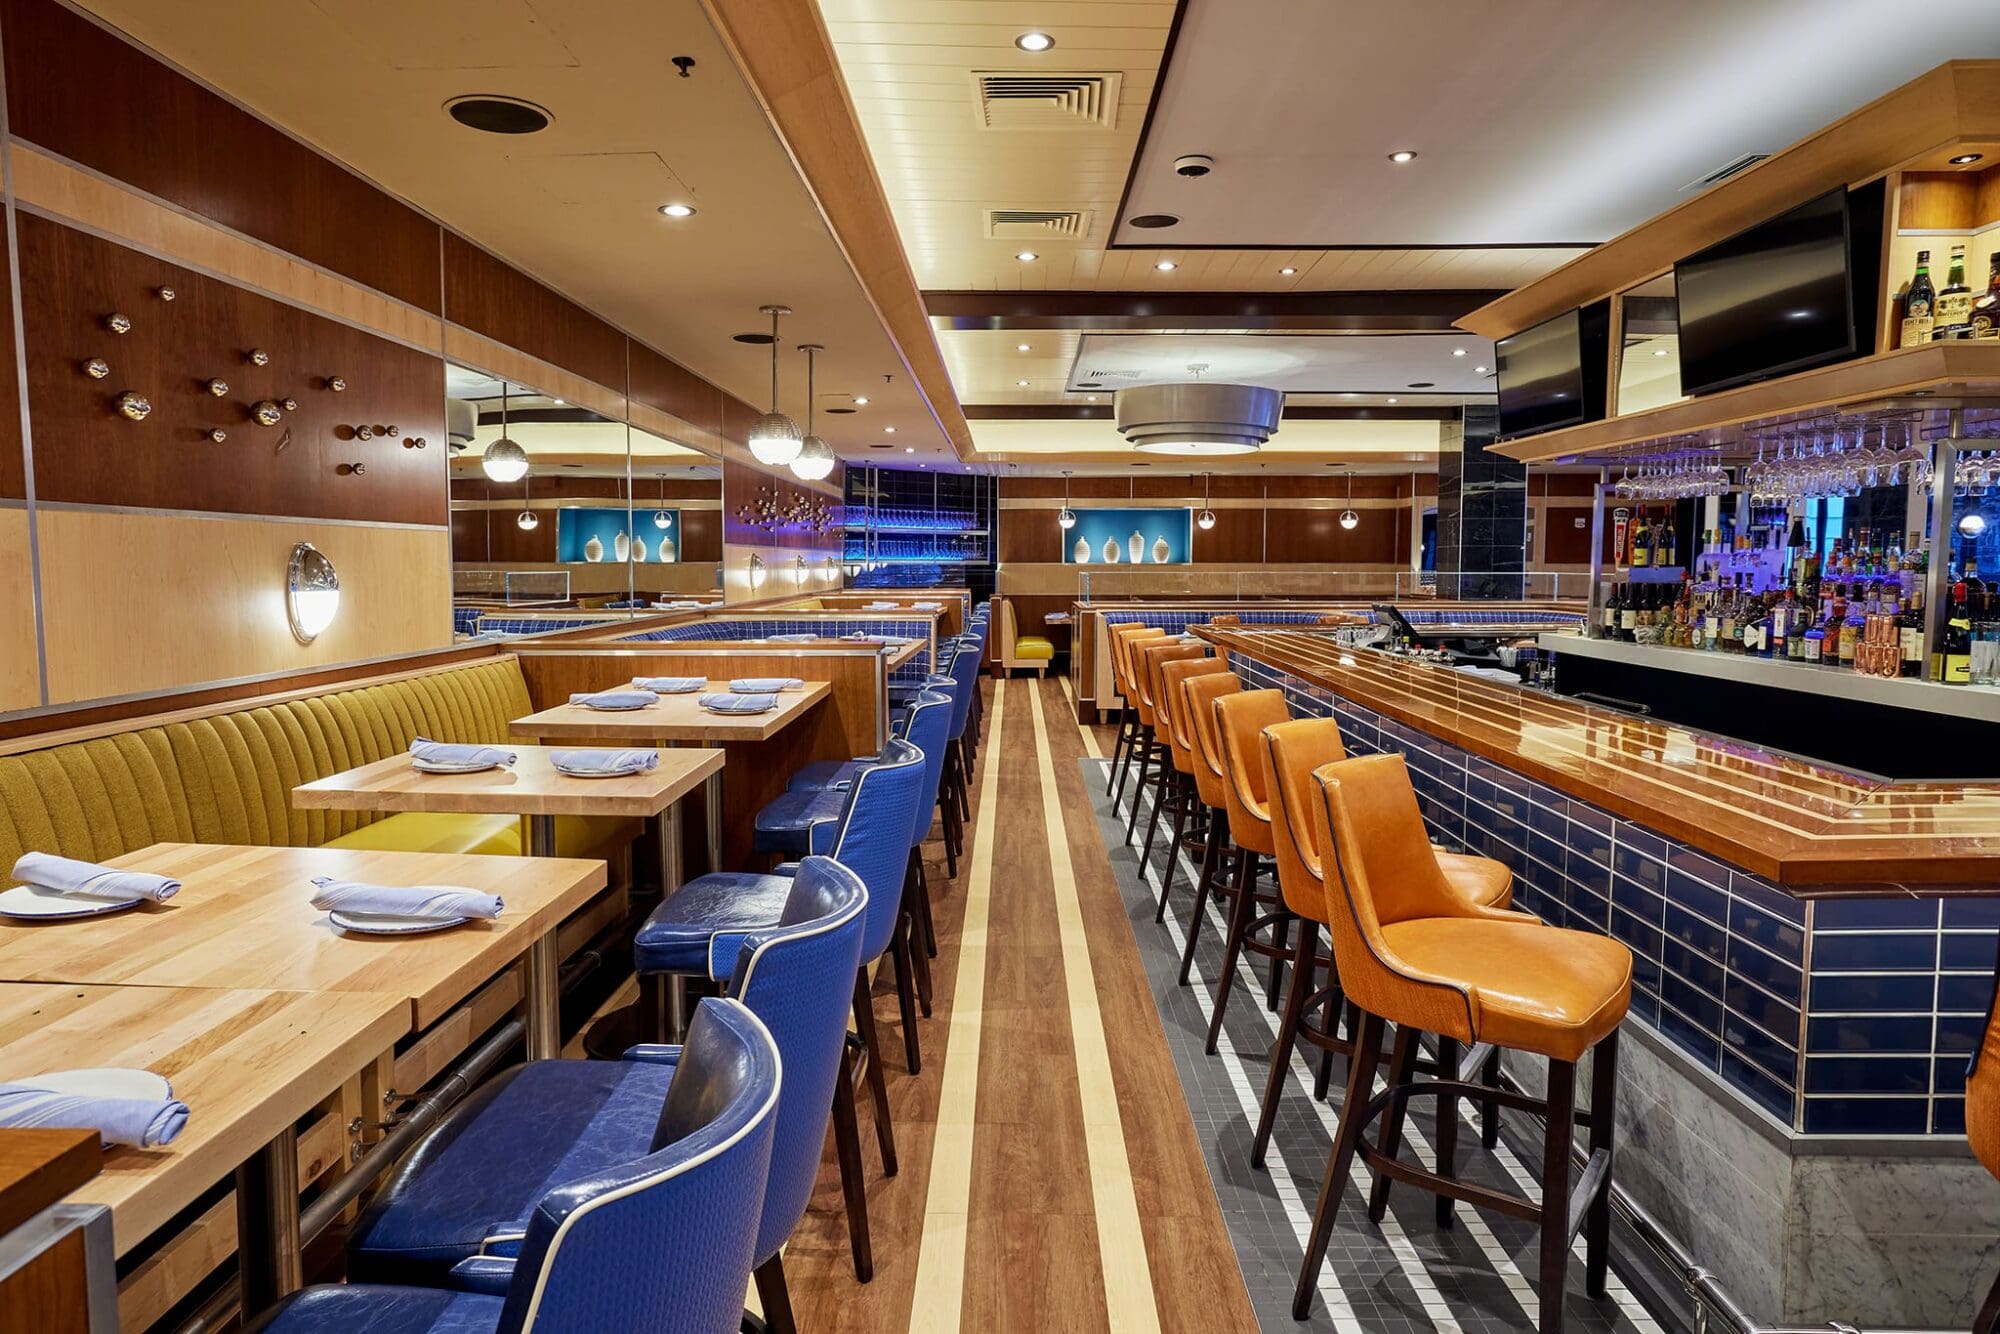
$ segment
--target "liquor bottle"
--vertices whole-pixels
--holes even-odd
[[[1939,341],[1969,336],[1972,295],[1965,275],[1965,247],[1962,243],[1953,245],[1946,286],[1936,296],[1933,339]]]
[[[1622,585],[1614,585],[1604,603],[1600,625],[1602,638],[1617,638],[1621,608],[1620,600]]]
[[[1642,513],[1635,522],[1632,538],[1632,548],[1628,565],[1634,569],[1650,567],[1652,563],[1653,547],[1652,529]]]
[[[1906,291],[1899,346],[1908,347],[1930,342],[1934,325],[1936,297],[1929,271],[1929,250],[1919,251],[1915,274]]]
[[[1619,630],[1618,637],[1625,642],[1636,642],[1636,630],[1638,622],[1639,602],[1638,591],[1626,586],[1622,586],[1619,614]]]
[[[1974,301],[1970,318],[1972,338],[2000,338],[2000,252],[1994,252],[1989,258],[1990,272],[1986,291]]]
[[[1899,619],[1898,630],[1900,645],[1900,675],[1905,678],[1915,678],[1921,676],[1923,661],[1923,646],[1925,622],[1922,600],[1923,594],[1922,587],[1920,583],[1909,590]]]
[[[1664,529],[1659,564],[1664,567],[1673,568],[1679,565],[1677,546],[1677,538],[1670,511],[1663,521]]]

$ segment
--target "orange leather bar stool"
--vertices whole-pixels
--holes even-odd
[[[1162,729],[1158,705],[1159,669],[1165,662],[1209,655],[1207,644],[1184,644],[1176,637],[1142,641],[1133,645],[1131,673],[1141,728],[1139,768],[1126,834],[1127,845],[1133,841],[1142,801],[1149,783],[1158,788],[1155,801],[1162,799],[1169,789],[1169,747]]]
[[[1535,1222],[1540,1228],[1539,1331],[1561,1334],[1570,1244],[1580,1229],[1586,1242],[1586,1291],[1595,1298],[1606,1293],[1619,1029],[1630,999],[1632,956],[1622,942],[1590,932],[1549,927],[1525,914],[1472,904],[1453,887],[1428,840],[1402,755],[1388,754],[1343,760],[1317,769],[1316,831],[1322,845],[1332,848],[1327,893],[1333,951],[1345,994],[1362,1012],[1337,1133],[1292,1304],[1295,1318],[1308,1315],[1334,1221],[1357,1154],[1376,1174],[1369,1215],[1380,1222],[1392,1180]],[[1483,1097],[1546,1116],[1540,1201],[1423,1169],[1397,1157],[1409,1097],[1442,1095]],[[1457,1071],[1427,1083],[1413,1082],[1417,1034],[1427,1031],[1474,1047],[1466,1068],[1473,1068],[1486,1045],[1547,1058],[1547,1098],[1469,1084]],[[1572,1192],[1576,1065],[1586,1053],[1592,1055],[1588,1161]],[[1386,1091],[1373,1094],[1382,1037],[1387,1023],[1397,1027]],[[1378,1142],[1366,1143],[1366,1128],[1380,1118]]]
[[[1227,782],[1214,702],[1242,691],[1241,680],[1231,671],[1190,678],[1183,686],[1183,695],[1194,741],[1192,749],[1198,800],[1210,810],[1201,865],[1197,880],[1195,906],[1187,928],[1179,984],[1187,985],[1198,934],[1206,915],[1207,902],[1220,869],[1228,839]]]
[[[1262,1168],[1294,1045],[1302,1040],[1322,1050],[1312,1096],[1324,1098],[1334,1052],[1349,1054],[1357,1020],[1350,1014],[1349,1041],[1340,1040],[1337,1031],[1342,996],[1337,971],[1329,977],[1329,986],[1315,991],[1317,968],[1333,961],[1319,954],[1319,930],[1328,925],[1328,903],[1323,875],[1324,850],[1313,822],[1313,771],[1347,757],[1336,719],[1307,717],[1264,728],[1267,787],[1279,879],[1285,905],[1299,920],[1291,971],[1250,1158],[1252,1166]],[[1512,874],[1504,862],[1432,848],[1451,890],[1476,908],[1505,907],[1511,902]],[[1457,1098],[1448,1097],[1439,1109],[1438,1160],[1447,1175],[1455,1169]],[[1437,1069],[1456,1070],[1457,1044],[1447,1036],[1438,1038]],[[1498,1130],[1498,1107],[1488,1099],[1483,1123],[1490,1133]],[[1489,1086],[1498,1087],[1497,1051],[1486,1063]],[[1450,1226],[1451,1200],[1439,1197],[1439,1224]],[[1317,1006],[1323,1015],[1317,1024],[1306,1017]]]
[[[1996,972],[1996,994],[1990,1004],[1983,1038],[1967,1073],[1965,1116],[1968,1141],[1975,1158],[1991,1173],[2000,1179],[2000,972]],[[2000,1334],[2000,1277],[1996,1279],[1972,1325],[1973,1334]]]
[[[1192,817],[1207,821],[1207,809],[1200,801],[1196,783],[1191,719],[1187,715],[1186,683],[1191,679],[1229,672],[1224,658],[1206,656],[1166,661],[1159,666],[1159,684],[1155,692],[1159,731],[1167,738],[1171,775],[1163,768],[1163,779],[1170,779],[1170,786],[1163,786],[1162,799],[1155,804],[1141,856],[1141,873],[1150,863],[1150,850],[1162,812],[1171,806],[1173,818],[1165,868],[1160,877],[1160,897],[1155,921],[1163,921],[1169,891]],[[1205,838],[1205,826],[1195,825],[1196,832]]]
[[[1214,703],[1226,778],[1225,793],[1230,837],[1238,850],[1232,885],[1216,884],[1214,892],[1229,900],[1223,960],[1206,1048],[1209,1055],[1215,1052],[1239,960],[1245,950],[1271,960],[1272,970],[1266,993],[1266,1006],[1274,1009],[1282,966],[1290,952],[1286,942],[1291,916],[1277,895],[1260,896],[1256,889],[1260,863],[1275,856],[1261,733],[1267,727],[1290,719],[1282,690],[1268,689],[1227,694]],[[1261,937],[1269,929],[1275,940]]]
[[[1140,735],[1140,727],[1135,698],[1136,692],[1131,682],[1131,649],[1135,640],[1166,638],[1166,630],[1137,623],[1112,626],[1108,634],[1114,685],[1120,698],[1119,715],[1119,730],[1114,748],[1112,773],[1107,777],[1107,792],[1113,796],[1114,808],[1121,798],[1126,776],[1132,766]]]

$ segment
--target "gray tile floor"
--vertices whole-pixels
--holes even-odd
[[[1459,1205],[1454,1229],[1436,1227],[1433,1196],[1399,1185],[1380,1228],[1365,1218],[1365,1168],[1342,1206],[1311,1318],[1295,1323],[1288,1309],[1328,1154],[1345,1064],[1336,1058],[1330,1103],[1311,1100],[1311,1070],[1296,1056],[1264,1171],[1249,1166],[1249,1147],[1266,1079],[1277,1018],[1263,1007],[1263,979],[1241,965],[1216,1056],[1203,1051],[1222,950],[1222,921],[1214,908],[1202,927],[1190,986],[1175,981],[1192,904],[1194,866],[1185,858],[1177,871],[1166,925],[1152,921],[1165,860],[1163,830],[1142,882],[1137,854],[1124,844],[1123,809],[1115,817],[1104,793],[1104,761],[1081,762],[1186,1098],[1261,1327],[1273,1331],[1341,1331],[1345,1334],[1404,1334],[1431,1330],[1475,1334],[1533,1330],[1538,1320],[1536,1233],[1529,1223]],[[1675,1334],[1681,1323],[1654,1317],[1615,1272],[1610,1296],[1600,1303],[1583,1294],[1580,1248],[1565,1298],[1568,1329],[1583,1334]],[[1540,1193],[1522,1158],[1507,1146],[1484,1152],[1470,1127],[1460,1134],[1461,1173],[1530,1197]],[[1429,1111],[1412,1108],[1409,1151],[1428,1164],[1434,1128]]]

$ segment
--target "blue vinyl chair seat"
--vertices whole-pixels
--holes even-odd
[[[673,973],[720,977],[732,966],[745,934],[778,924],[793,885],[792,875],[723,872],[704,875],[688,882],[657,905],[635,936],[634,963],[639,973]]]
[[[753,846],[759,852],[799,856],[830,852],[849,798],[849,790],[842,788],[788,790],[772,800],[755,816]]]
[[[850,785],[854,779],[865,767],[874,762],[873,757],[863,757],[852,760],[838,761],[831,760],[811,762],[799,769],[788,783],[788,792],[821,791],[841,785]]]
[[[346,1334],[365,1329],[371,1334],[487,1334],[499,1327],[504,1297],[424,1288],[331,1285],[306,1289],[281,1308],[271,1320],[255,1328],[287,1334]]]

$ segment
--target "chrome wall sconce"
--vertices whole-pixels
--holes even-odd
[[[767,571],[763,560],[760,554],[751,553],[748,563],[748,578],[750,586],[753,590],[760,589],[763,585],[767,577]]]
[[[291,631],[301,644],[310,644],[331,624],[338,612],[340,597],[340,587],[337,572],[331,560],[309,543],[295,544],[290,555],[287,573],[287,609]]]
[[[796,587],[803,587],[807,580],[807,561],[804,555],[795,555],[794,560],[794,581]]]
[[[121,393],[115,401],[116,410],[126,419],[136,422],[142,421],[152,412],[152,406],[148,398],[134,391],[127,390]]]

